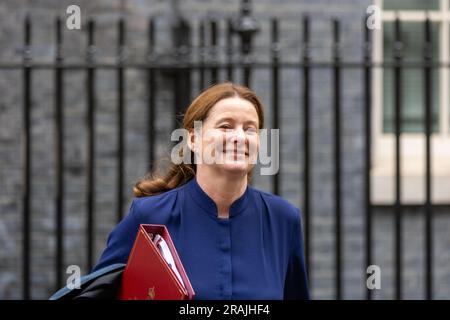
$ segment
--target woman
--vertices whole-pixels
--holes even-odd
[[[188,108],[184,116],[183,127],[188,131],[188,143],[189,151],[196,161],[189,163],[173,164],[165,176],[141,180],[133,187],[136,198],[132,203],[130,211],[109,236],[107,246],[94,270],[116,263],[126,263],[137,232],[139,224],[162,224],[167,227],[198,299],[308,299],[309,295],[302,246],[301,219],[299,210],[282,198],[249,186],[252,171],[259,148],[259,131],[263,126],[264,118],[262,105],[258,97],[250,89],[230,83],[222,83],[209,88],[199,95]],[[193,129],[200,120],[201,132]]]

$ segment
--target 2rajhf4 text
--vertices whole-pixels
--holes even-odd
[[[226,304],[222,306],[218,307],[210,306],[194,306],[187,304],[184,306],[180,307],[179,314],[182,315],[202,315],[208,317],[208,318],[212,315],[220,314],[221,315],[239,315],[243,316],[252,315],[269,315],[270,313],[269,306],[262,304],[250,305]]]

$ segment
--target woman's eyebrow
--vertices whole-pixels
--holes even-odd
[[[247,124],[251,124],[257,127],[257,123],[255,121],[251,120],[244,122]]]
[[[216,123],[219,123],[223,121],[227,121],[234,122],[235,120],[231,117],[225,117],[223,118],[218,118],[220,119],[216,120]],[[247,120],[249,121],[245,121],[245,124],[251,124],[257,126],[257,123],[256,122],[252,120]]]
[[[230,117],[222,117],[224,118],[220,118],[216,120],[216,124],[217,123],[225,121],[229,121],[234,122],[234,119]]]

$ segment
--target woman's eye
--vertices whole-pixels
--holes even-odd
[[[252,134],[257,132],[257,129],[253,127],[249,128],[248,127],[245,131],[248,133]]]
[[[224,124],[220,126],[220,128],[224,128],[227,129],[231,128],[231,126],[226,124]]]

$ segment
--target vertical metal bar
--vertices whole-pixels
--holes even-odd
[[[30,17],[27,15],[24,25],[24,40],[25,38],[23,57],[23,83],[24,83],[22,136],[23,142],[23,166],[22,187],[23,185],[22,204],[23,232],[22,254],[23,258],[22,270],[23,276],[22,288],[23,300],[31,299],[30,284],[31,279],[30,274],[31,261],[30,242],[31,198],[32,194],[31,183],[32,183],[31,168],[32,163],[31,152],[32,143],[30,114],[31,110],[31,98],[32,94],[31,83],[32,78],[31,61],[31,24]]]
[[[199,41],[200,57],[199,78],[199,91],[202,91],[205,87],[205,70],[204,66],[205,56],[205,22],[201,21],[200,23],[199,32]]]
[[[173,116],[174,114],[172,130],[173,128],[173,130],[179,127],[179,123],[181,110],[182,96],[181,98],[182,90],[182,84],[180,78],[182,74],[181,70],[174,70],[173,89]],[[173,141],[174,144],[178,143],[178,141]]]
[[[341,96],[340,92],[341,88],[340,75],[340,54],[339,50],[340,42],[340,25],[338,20],[333,20],[333,57],[334,63],[333,72],[334,94],[334,115],[333,119],[334,131],[334,175],[335,188],[334,192],[335,206],[335,254],[336,276],[336,299],[339,300],[342,298],[342,263],[341,258],[342,254],[341,235],[342,224],[341,207],[341,161],[340,157],[341,151],[341,101]]]
[[[87,61],[88,65],[86,86],[87,92],[87,187],[86,191],[87,207],[87,219],[86,223],[87,237],[87,270],[91,270],[93,266],[94,237],[95,223],[94,215],[95,203],[94,199],[95,189],[95,113],[96,109],[95,96],[95,68],[94,64],[95,46],[94,34],[95,30],[95,23],[91,18],[88,22],[88,38]]]
[[[147,137],[148,143],[148,170],[150,173],[153,169],[153,165],[155,157],[155,111],[156,105],[155,101],[156,87],[155,71],[153,67],[149,67],[147,71],[148,81],[147,80],[148,90],[148,117],[147,121],[148,127]],[[155,36],[155,23],[154,19],[150,19],[148,29],[148,39],[149,43],[148,54],[149,62],[154,64]]]
[[[117,124],[118,132],[117,130],[118,147],[118,151],[117,155],[118,159],[117,176],[117,221],[122,220],[123,208],[123,195],[124,173],[124,132],[125,114],[124,110],[125,104],[125,83],[124,66],[123,66],[125,58],[125,23],[122,17],[120,18],[118,26],[118,63],[117,74],[118,96],[118,105]]]
[[[240,16],[236,21],[233,29],[239,34],[240,38],[240,45],[241,57],[243,61],[243,67],[244,85],[248,87],[251,81],[252,55],[252,43],[253,37],[259,30],[259,24],[256,19],[252,17],[252,5],[251,0],[242,0],[241,3]]]
[[[371,114],[372,110],[371,101],[371,42],[370,31],[366,24],[367,18],[366,16],[363,21],[364,35],[364,96],[364,103],[365,107],[364,118],[365,140],[364,151],[364,159],[365,163],[364,170],[365,180],[364,178],[365,186],[364,194],[365,212],[365,236],[366,268],[372,264],[373,257],[372,256],[372,216],[371,193],[371,132],[372,128],[371,123],[372,119]],[[372,291],[367,287],[366,298],[368,300],[372,299]]]
[[[251,78],[251,65],[250,58],[248,55],[244,60],[244,67],[243,69],[244,77],[243,81],[245,86],[249,87],[250,86]]]
[[[226,33],[227,41],[227,80],[232,82],[233,80],[233,48],[234,50],[233,41],[233,27],[232,20],[228,18],[227,23],[227,35]]]
[[[63,116],[64,112],[63,79],[63,73],[62,64],[63,60],[62,51],[62,22],[59,16],[56,20],[56,63],[54,83],[55,87],[55,140],[55,155],[56,193],[55,198],[56,220],[56,263],[55,267],[56,277],[56,289],[61,288],[63,280],[62,277],[62,272],[64,260],[63,251],[64,244],[63,231],[63,225],[64,207],[63,203],[64,199],[64,185],[63,181],[64,159],[64,127]]]
[[[309,280],[309,286],[311,286],[312,275],[311,260],[311,219],[312,215],[310,213],[310,155],[311,151],[310,140],[310,89],[311,91],[310,82],[310,68],[309,64],[310,62],[309,41],[310,37],[309,26],[309,17],[305,16],[303,20],[303,48],[302,52],[303,68],[303,128],[304,160],[303,194],[303,205],[305,236],[305,257]]]
[[[425,87],[425,142],[426,152],[425,156],[426,176],[426,186],[425,213],[425,264],[426,278],[425,276],[426,299],[431,300],[433,291],[433,278],[432,276],[433,260],[432,223],[432,217],[433,213],[431,195],[432,197],[431,172],[431,145],[432,123],[432,107],[433,103],[432,96],[432,70],[431,66],[432,60],[432,42],[431,23],[428,16],[425,22],[425,48],[424,57],[425,65],[424,69]]]
[[[173,91],[174,111],[174,122],[173,129],[177,128],[181,125],[183,112],[185,107],[189,104],[191,89],[191,73],[189,65],[190,61],[191,40],[190,38],[191,28],[189,22],[185,19],[180,18],[172,28],[175,50],[175,59],[182,66],[174,71]]]
[[[275,129],[279,129],[279,103],[280,105],[279,96],[279,53],[280,49],[279,38],[279,26],[277,18],[273,18],[271,22],[271,38],[272,46],[271,44],[272,72],[272,112],[273,120],[272,127]],[[274,194],[278,195],[280,194],[279,185],[279,173],[275,173],[277,174],[272,175],[272,189]],[[281,150],[279,150],[280,154],[280,164],[281,162]],[[280,141],[279,146],[281,146],[281,134],[280,137]]]
[[[401,198],[401,148],[400,144],[401,128],[402,89],[402,69],[401,71],[402,55],[401,28],[398,16],[395,20],[395,38],[394,57],[395,61],[394,80],[394,99],[395,103],[394,120],[395,142],[395,182],[396,186],[395,193],[395,260],[395,296],[398,301],[402,298],[402,263],[401,259],[402,247],[401,235],[402,229],[402,224],[401,217],[402,213]]]
[[[210,61],[211,61],[213,65],[211,68],[211,85],[216,84],[218,81],[218,68],[214,66],[217,62],[217,50],[218,28],[217,21],[211,19],[210,24]]]

